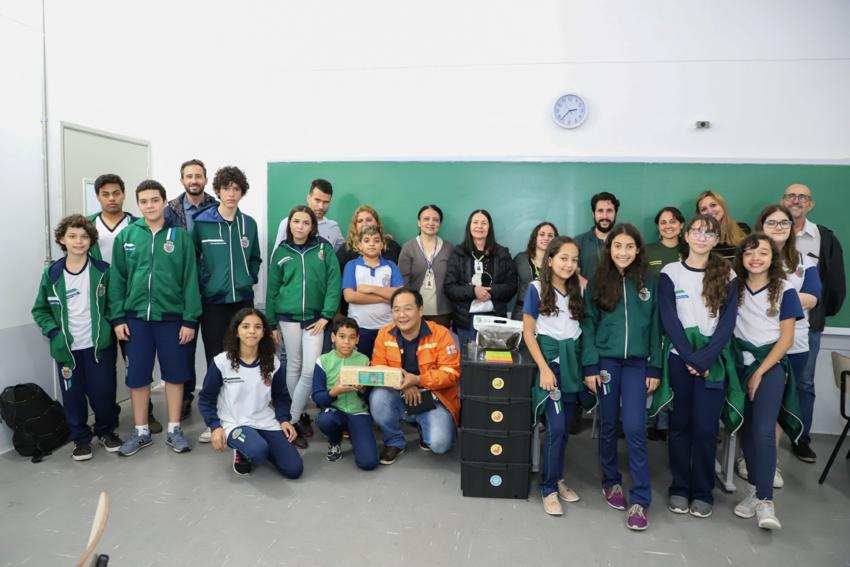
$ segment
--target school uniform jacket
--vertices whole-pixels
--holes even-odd
[[[73,338],[68,325],[68,310],[64,275],[67,256],[52,263],[44,270],[33,307],[31,312],[34,319],[41,329],[43,335],[49,339],[51,357],[59,363],[74,370],[75,364],[72,352]],[[112,333],[106,310],[106,297],[109,279],[109,264],[90,255],[88,260],[89,264],[90,291],[89,302],[91,314],[92,343],[95,348],[95,358],[99,359],[102,354],[112,343]]]
[[[266,303],[266,312],[268,320],[273,324],[277,321],[311,322],[321,317],[331,321],[339,305],[341,293],[341,278],[339,266],[331,244],[323,238],[319,237],[300,247],[284,241],[275,249],[269,264]]]
[[[460,354],[450,331],[445,327],[423,319],[417,351],[417,358],[420,374],[420,387],[431,390],[452,415],[457,426],[459,420],[460,405],[458,395],[458,382],[461,370],[460,361]],[[396,368],[402,368],[402,355],[399,345],[400,332],[394,323],[380,330],[375,341],[371,365],[384,365]]]
[[[202,302],[206,304],[236,303],[253,300],[254,295],[252,286],[258,282],[258,274],[262,261],[256,223],[254,219],[238,210],[233,222],[227,222],[220,214],[217,207],[211,207],[200,212],[194,218],[192,235],[199,266],[198,270]]]
[[[154,236],[143,218],[133,222],[116,237],[113,252],[113,261],[110,271],[110,284],[108,292],[110,316],[113,326],[124,323],[130,317],[151,321],[175,320],[190,328],[196,328],[201,312],[201,304],[198,286],[197,267],[194,244],[185,229],[172,226],[167,222]]]

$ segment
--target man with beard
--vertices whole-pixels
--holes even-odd
[[[168,202],[164,217],[166,222],[172,226],[185,228],[187,232],[191,233],[195,216],[201,211],[218,204],[215,198],[204,191],[207,181],[207,173],[204,163],[198,159],[192,159],[181,164],[180,173],[181,171],[180,182],[185,191],[174,199]],[[190,342],[190,375],[184,386],[183,394],[184,398],[181,415],[181,421],[189,415],[196,385],[196,377],[194,360],[197,343],[197,336]]]
[[[809,314],[809,332],[808,336],[809,352],[807,363],[801,375],[796,377],[798,393],[803,414],[804,430],[798,442],[792,444],[792,453],[803,462],[810,463],[816,462],[816,455],[810,446],[810,432],[813,415],[815,395],[814,372],[826,317],[833,316],[839,311],[844,300],[846,287],[842,247],[832,230],[820,224],[816,224],[807,218],[815,205],[810,188],[802,184],[793,184],[784,190],[780,203],[790,210],[794,223],[793,227],[796,237],[796,248],[799,253],[817,266],[822,285],[821,298]]]
[[[574,237],[580,249],[580,275],[590,281],[594,276],[599,259],[599,255],[604,247],[604,242],[607,234],[615,224],[620,203],[616,196],[608,192],[601,192],[594,195],[591,200],[591,206],[594,223],[594,227],[587,232]]]

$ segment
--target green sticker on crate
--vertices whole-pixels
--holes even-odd
[[[384,373],[379,371],[360,371],[358,374],[358,382],[360,385],[375,386],[380,386],[384,385]]]
[[[490,477],[490,482],[491,486],[496,487],[497,487],[501,486],[502,482],[502,477],[499,475],[495,474]]]

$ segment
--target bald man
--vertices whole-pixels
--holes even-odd
[[[785,190],[780,202],[790,210],[793,218],[797,250],[816,264],[822,284],[822,293],[819,302],[810,312],[809,347],[809,356],[802,375],[797,377],[797,384],[802,413],[804,429],[798,443],[792,446],[792,453],[803,462],[816,463],[816,455],[810,446],[810,432],[812,421],[815,396],[814,377],[816,360],[820,348],[821,336],[825,326],[825,318],[836,314],[840,309],[844,299],[846,287],[842,247],[831,230],[808,219],[808,214],[814,209],[815,203],[811,189],[804,184],[792,184]]]

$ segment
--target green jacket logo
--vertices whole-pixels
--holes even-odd
[[[174,242],[170,240],[168,240],[163,244],[163,249],[166,253],[170,254],[174,252],[175,248]]]

